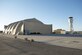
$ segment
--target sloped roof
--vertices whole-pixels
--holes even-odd
[[[30,18],[32,19],[26,19],[22,21],[31,22],[37,22],[43,24],[43,23],[35,18]]]
[[[16,23],[25,21],[28,22],[36,22],[41,24],[45,24],[35,18],[30,18],[32,19],[26,19],[19,21],[11,23],[7,26],[9,26]]]

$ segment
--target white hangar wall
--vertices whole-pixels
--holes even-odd
[[[25,28],[26,32],[33,33],[33,32],[37,32],[38,34],[38,32],[42,34],[51,34],[52,32],[52,25],[46,25],[38,21],[34,20],[27,22],[25,22]]]
[[[17,35],[21,34],[21,35],[25,34],[25,35],[34,33],[47,34],[51,34],[52,32],[52,25],[48,25],[44,24],[40,21],[34,18],[30,19],[28,19],[16,22],[9,24],[5,29],[4,33],[8,34]]]

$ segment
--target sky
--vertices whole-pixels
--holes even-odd
[[[53,26],[53,30],[59,29],[63,29],[68,31],[69,30],[69,26],[68,19],[71,15],[72,16],[74,21],[73,22],[73,26],[75,31],[82,31],[82,0],[0,0],[0,30],[4,30],[4,25],[7,25],[13,22],[19,21],[22,20],[31,18],[35,18],[41,21],[46,24],[52,24]]]

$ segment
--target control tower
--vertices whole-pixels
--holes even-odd
[[[69,25],[69,29],[71,34],[73,34],[73,30],[74,32],[73,27],[73,17],[69,17],[69,21],[68,19]]]

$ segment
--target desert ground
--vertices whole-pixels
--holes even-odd
[[[57,36],[59,37],[55,36],[57,37],[46,36],[42,36],[30,35],[25,35],[27,36],[23,35],[18,35],[17,38],[13,38],[16,37],[11,35],[0,34],[0,55],[82,55],[82,37],[61,37]],[[25,38],[28,38],[30,41],[30,39],[34,39],[35,41],[34,42],[26,41],[25,42]]]

